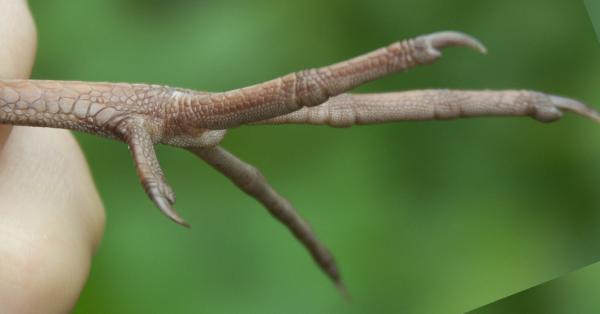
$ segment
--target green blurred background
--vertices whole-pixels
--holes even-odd
[[[165,219],[141,191],[126,145],[78,133],[107,210],[106,234],[75,313],[454,313],[473,309],[600,259],[600,126],[568,114],[562,122],[544,125],[529,119],[490,118],[443,122],[420,122],[340,129],[304,126],[244,127],[230,131],[223,146],[259,167],[274,185],[305,216],[336,257],[354,301],[345,302],[299,244],[254,201],[189,153],[168,147],[158,147],[159,159],[178,197],[177,208],[194,227],[188,231]],[[299,1],[30,0],[39,31],[39,51],[34,77],[40,79],[145,82],[208,90],[226,90],[263,81],[296,70],[333,63],[407,37],[447,29],[461,30],[482,39],[491,52],[485,57],[465,49],[447,49],[441,62],[366,85],[360,91],[384,91],[429,88],[485,89],[528,88],[574,97],[600,107],[600,48],[582,1],[495,1],[387,0]]]

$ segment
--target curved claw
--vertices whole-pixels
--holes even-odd
[[[158,186],[153,186],[148,189],[148,194],[152,200],[161,211],[169,218],[175,222],[185,227],[191,227],[179,214],[172,206],[175,201],[175,195],[171,187],[165,182],[161,180],[158,184]]]
[[[412,57],[420,64],[428,64],[432,63],[439,58],[442,54],[440,49],[451,46],[465,46],[483,54],[487,54],[487,49],[483,44],[473,37],[460,32],[450,31],[443,31],[417,37],[412,43]]]
[[[423,36],[423,38],[433,49],[437,49],[444,48],[450,46],[462,46],[470,48],[483,54],[487,54],[487,49],[480,41],[473,37],[464,33],[452,31],[444,31],[442,32],[438,32]]]
[[[186,222],[173,208],[169,202],[168,199],[162,196],[157,193],[151,191],[149,194],[152,200],[161,211],[169,218],[180,225],[187,227],[191,227],[191,225]]]
[[[560,110],[569,111],[587,118],[593,121],[600,123],[600,113],[594,109],[578,101],[569,98],[558,96],[553,95],[549,95],[551,101],[554,106]]]

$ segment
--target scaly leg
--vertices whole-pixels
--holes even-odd
[[[124,141],[128,144],[136,166],[137,172],[146,193],[161,211],[171,219],[181,225],[190,227],[172,207],[175,201],[175,195],[165,179],[154,150],[154,142],[143,120],[139,119],[131,118],[121,122],[118,128],[118,132],[122,134]]]
[[[457,118],[489,116],[528,116],[543,122],[550,122],[559,119],[564,111],[570,111],[600,123],[600,114],[593,109],[577,101],[563,97],[548,95],[539,92],[529,91],[468,91],[446,90],[422,90],[392,93],[372,94],[344,94],[333,98],[320,106],[304,108],[295,112],[252,124],[300,124],[327,125],[335,127],[348,127],[354,125],[374,124],[400,121],[419,120],[441,120]]]
[[[210,129],[224,129],[271,118],[295,111],[303,107],[312,107],[323,103],[330,98],[350,90],[367,82],[395,73],[401,72],[420,65],[432,63],[441,56],[440,48],[451,46],[466,46],[483,53],[487,52],[485,47],[474,38],[458,32],[439,32],[399,42],[352,59],[325,67],[300,71],[260,84],[221,93],[195,95],[191,100],[190,113],[204,127]]]
[[[320,267],[334,282],[339,289],[343,292],[345,291],[335,262],[333,257],[325,246],[321,244],[310,227],[299,215],[289,201],[278,194],[268,183],[262,174],[253,166],[243,161],[219,146],[205,148],[187,148],[192,152],[229,178],[233,183],[246,193],[264,205],[269,212],[289,229],[294,235],[306,248]]]

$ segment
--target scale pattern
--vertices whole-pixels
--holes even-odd
[[[154,119],[164,117],[169,106],[165,106],[173,89],[164,86],[141,84],[76,82],[58,81],[11,80],[0,81],[0,123],[58,128],[62,128],[91,133],[113,138],[119,137],[116,126],[122,119],[132,115],[142,115]]]

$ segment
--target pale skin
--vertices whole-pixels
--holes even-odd
[[[292,124],[328,125],[338,127],[415,120],[429,120],[492,116],[527,116],[543,122],[557,121],[566,110],[599,122],[600,115],[590,107],[572,99],[524,90],[485,91],[429,90],[372,94],[348,94],[351,90],[365,83],[418,66],[433,63],[441,57],[441,49],[452,46],[468,47],[482,53],[486,52],[485,47],[474,38],[458,32],[439,32],[394,43],[386,47],[346,61],[320,68],[298,71],[264,83],[224,92],[201,92],[164,86],[142,84],[15,80],[0,80],[0,123],[68,129],[86,132],[123,141],[129,146],[145,191],[160,210],[172,220],[182,225],[188,225],[173,208],[175,197],[164,176],[154,151],[154,144],[165,144],[188,150],[222,173],[243,191],[263,204],[272,215],[287,227],[306,248],[320,267],[339,288],[343,289],[342,281],[333,257],[289,202],[274,190],[259,171],[219,146],[228,129],[245,125]]]
[[[2,202],[0,209],[0,313],[66,313],[72,310],[87,279],[93,254],[102,236],[104,225],[104,210],[81,151],[70,132],[58,129],[36,128],[2,125],[0,129],[0,198]],[[34,61],[36,46],[36,30],[26,2],[22,0],[0,0],[0,74],[0,79],[25,79],[29,77]]]

